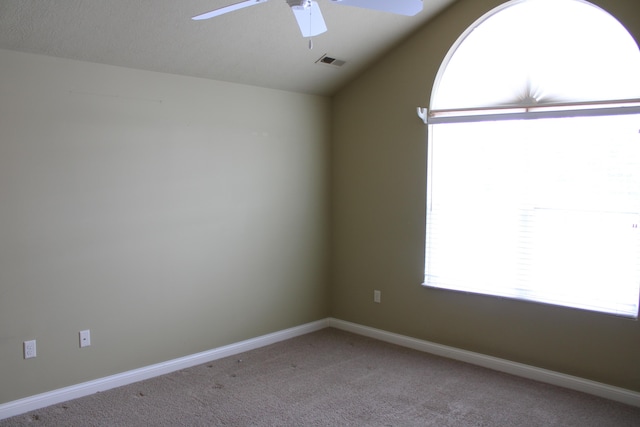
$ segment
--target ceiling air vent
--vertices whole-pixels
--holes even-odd
[[[328,56],[326,54],[319,58],[316,62],[316,63],[321,64],[328,65],[336,67],[340,67],[344,65],[346,61],[338,59]]]

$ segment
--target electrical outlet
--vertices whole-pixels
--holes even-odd
[[[24,355],[24,359],[35,358],[37,354],[36,347],[36,340],[30,340],[28,341],[24,341],[23,345]]]
[[[79,344],[81,348],[91,346],[90,330],[84,330],[79,332]]]
[[[377,290],[374,290],[374,302],[376,303],[380,303],[381,301],[381,291]]]

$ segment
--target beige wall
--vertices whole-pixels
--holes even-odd
[[[319,97],[11,52],[0,50],[0,403],[221,346],[328,317],[326,278],[329,98]],[[37,339],[38,358],[22,360],[22,341]],[[78,349],[78,330],[91,329],[93,346]]]
[[[587,312],[423,288],[426,129],[415,114],[415,107],[428,105],[432,82],[445,54],[460,32],[500,0],[460,0],[343,90],[333,99],[10,52],[0,51],[0,403],[202,351],[333,315],[345,320],[572,374],[640,391],[640,323]],[[634,0],[598,0],[640,38],[640,5]],[[38,358],[22,360],[22,340],[38,339]],[[93,346],[79,350],[77,332],[91,328]],[[382,290],[382,304],[372,303],[373,289]],[[327,278],[327,261],[332,262],[330,287]],[[331,192],[331,219],[327,215]]]
[[[424,244],[426,128],[415,113],[416,106],[427,106],[435,75],[447,51],[461,33],[479,17],[502,2],[495,0],[460,0],[341,91],[333,100],[332,177],[332,279],[331,310],[334,317],[390,331],[587,378],[640,391],[640,322],[565,308],[425,288],[421,286],[424,264]],[[616,16],[640,41],[640,3],[635,0],[597,0],[598,4]],[[373,304],[373,289],[382,290],[382,304]]]

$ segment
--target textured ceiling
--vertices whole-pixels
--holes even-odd
[[[192,21],[190,17],[238,1],[227,0],[0,0],[0,48],[147,70],[227,81],[304,93],[330,95],[391,47],[427,21],[454,0],[424,0],[424,11],[413,17],[409,17],[339,5],[323,0],[318,0],[329,31],[314,38],[312,51],[302,36],[285,0],[274,0],[205,21]],[[345,66],[337,67],[315,63],[323,54],[346,61]]]

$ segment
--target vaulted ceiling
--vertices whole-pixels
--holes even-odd
[[[424,0],[423,12],[411,17],[340,5],[328,0],[318,0],[329,31],[313,38],[313,49],[309,49],[308,40],[303,38],[286,0],[273,0],[205,21],[191,21],[191,17],[239,0],[1,0],[0,5],[0,48],[152,71],[191,76],[312,94],[330,95],[391,48],[455,0]],[[344,61],[342,66],[328,65],[317,61],[325,55]]]

